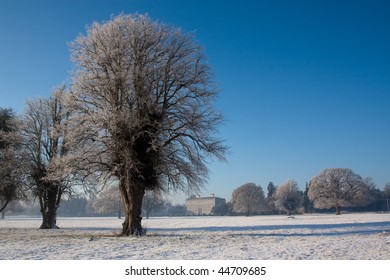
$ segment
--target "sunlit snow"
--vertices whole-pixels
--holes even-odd
[[[40,219],[10,217],[0,221],[0,259],[145,259],[151,260],[168,259],[270,259],[274,260],[301,259],[311,260],[316,259],[360,259],[365,259],[390,260],[390,214],[344,214],[339,216],[319,214],[296,216],[290,219],[285,216],[221,217],[168,217],[144,219],[143,224],[147,229],[147,237],[115,237],[120,230],[122,220],[115,218],[59,218],[58,223],[60,230],[39,230]]]

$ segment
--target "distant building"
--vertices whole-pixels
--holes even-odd
[[[222,198],[216,197],[215,197],[213,193],[212,196],[208,197],[199,197],[193,196],[189,198],[186,199],[186,203],[187,211],[189,214],[196,215],[208,215],[212,214],[212,210],[214,206],[217,206],[222,205],[226,203],[226,200]]]

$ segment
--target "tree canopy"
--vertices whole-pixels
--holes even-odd
[[[290,215],[292,212],[297,210],[301,205],[302,201],[302,197],[301,193],[298,188],[298,183],[293,180],[288,180],[288,181],[281,185],[277,190],[275,196],[275,203],[278,209],[285,211]]]
[[[71,182],[72,176],[66,172],[63,165],[59,171],[58,165],[63,164],[62,160],[68,151],[67,142],[67,121],[69,116],[69,112],[65,105],[65,101],[67,90],[65,86],[60,86],[52,91],[49,98],[36,98],[28,101],[26,108],[18,121],[18,130],[23,158],[26,163],[23,168],[24,179],[26,183],[32,191],[33,196],[38,200],[43,220],[40,229],[46,229],[57,228],[56,220],[57,210],[63,197],[71,192]]]
[[[248,216],[259,212],[265,209],[265,200],[264,193],[261,187],[253,183],[247,183],[238,188],[233,191],[232,198],[232,203],[233,211],[237,213],[241,213]]]
[[[371,200],[371,194],[370,189],[365,180],[359,175],[355,173],[350,169],[344,168],[332,168],[321,171],[318,175],[313,177],[310,183],[308,194],[309,198],[314,204],[315,208],[329,208],[336,207],[336,214],[341,214],[341,207],[367,205]]]
[[[71,45],[72,57],[76,67],[73,78],[72,94],[69,105],[74,111],[73,146],[79,149],[68,162],[95,174],[99,173],[118,178],[120,191],[125,207],[125,219],[122,235],[143,234],[141,223],[141,210],[142,200],[146,190],[184,190],[191,189],[196,192],[201,188],[207,179],[208,169],[206,164],[210,158],[224,159],[226,148],[214,135],[223,118],[213,105],[218,93],[213,80],[213,76],[200,47],[195,42],[192,35],[183,33],[180,29],[154,21],[144,15],[126,15],[122,14],[105,23],[95,23],[87,29],[87,34],[79,36]]]

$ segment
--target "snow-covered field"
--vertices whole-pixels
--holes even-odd
[[[134,260],[219,259],[234,259],[247,260],[251,259],[290,260],[322,260],[361,259],[390,260],[390,214],[371,214],[315,215],[300,215],[290,219],[285,216],[223,217],[168,217],[144,219],[143,224],[147,229],[147,237],[114,237],[119,232],[122,221],[116,218],[59,218],[58,223],[60,230],[38,230],[40,219],[10,217],[0,221],[0,260],[13,259],[19,260],[28,259],[62,260],[73,259],[130,259]]]

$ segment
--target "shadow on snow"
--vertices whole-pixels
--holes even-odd
[[[181,231],[200,232],[234,232],[227,235],[232,236],[278,236],[282,237],[291,236],[337,236],[357,234],[376,234],[381,233],[386,234],[390,234],[390,221],[388,222],[379,222],[357,223],[329,224],[316,224],[294,225],[275,225],[253,226],[241,226],[233,227],[235,226],[213,227],[198,227],[176,228],[148,228],[149,231],[161,236],[159,233],[173,232],[170,236],[175,235],[182,236],[186,235],[185,233],[181,234],[174,234]],[[254,231],[264,231],[259,233]],[[310,231],[312,232],[304,232],[305,230]],[[271,232],[273,231],[279,231],[277,232]]]

